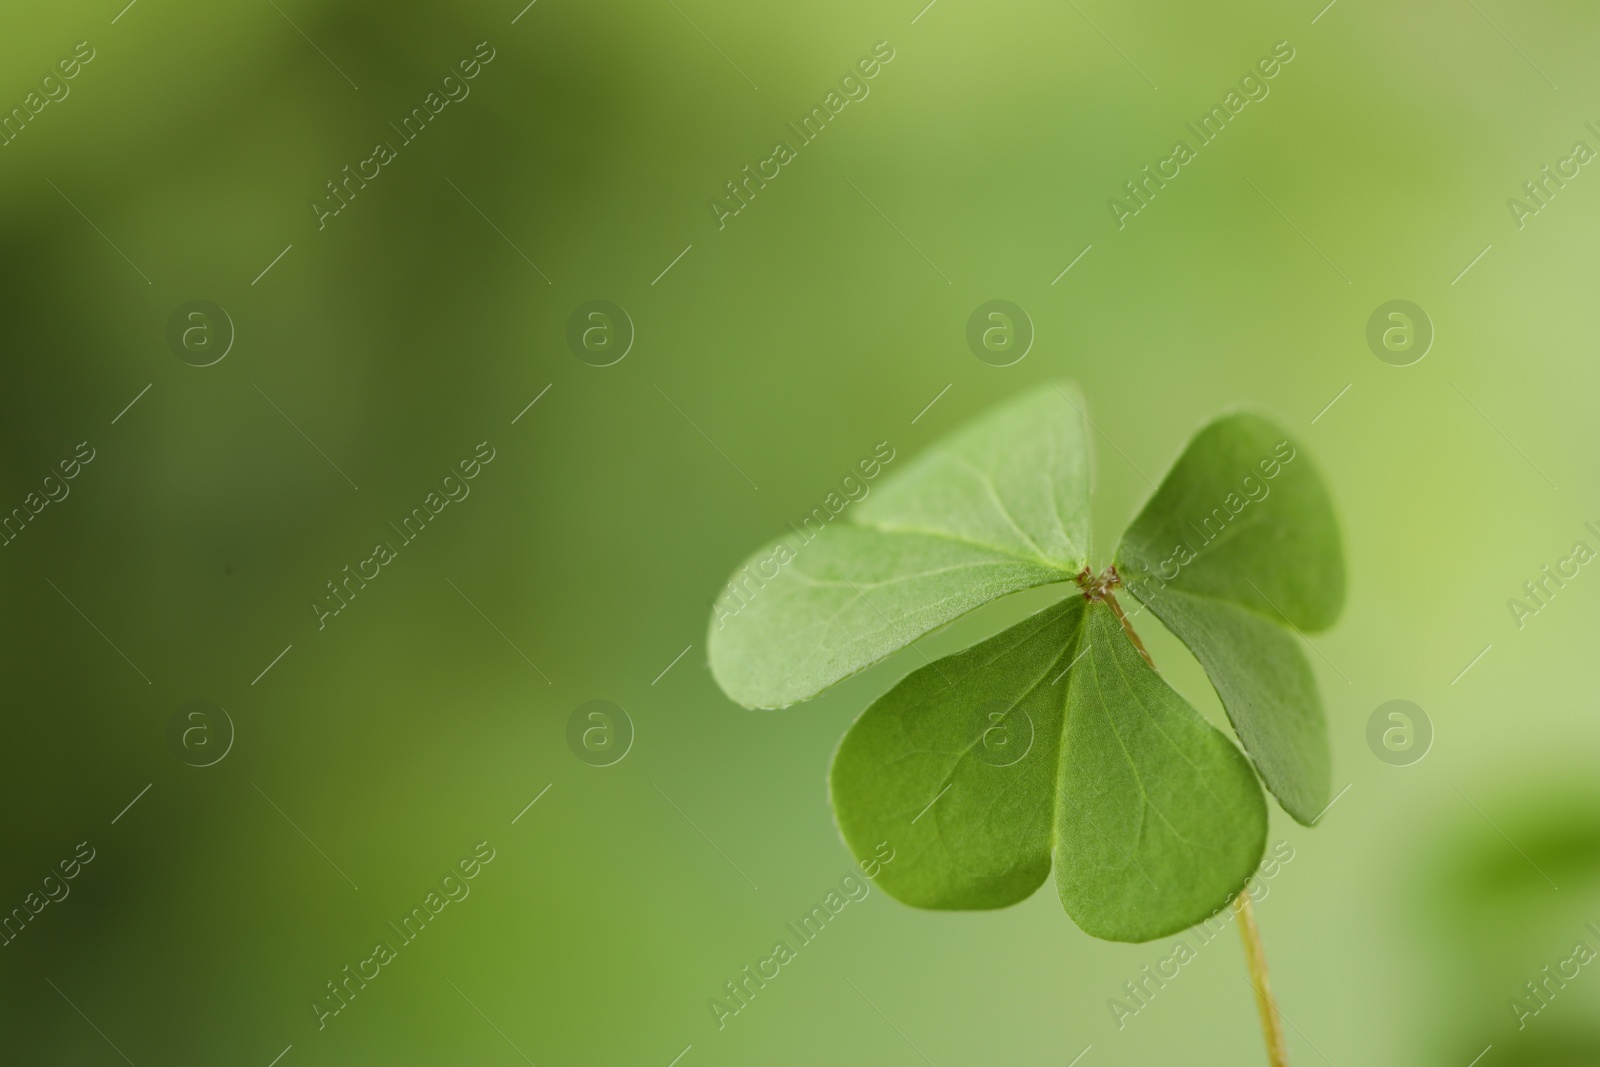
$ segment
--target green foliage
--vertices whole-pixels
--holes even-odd
[[[1332,503],[1318,473],[1275,426],[1256,416],[1239,414],[1215,420],[1195,437],[1123,537],[1114,562],[1125,583],[1198,658],[1217,691],[1234,728],[1269,789],[1292,817],[1308,825],[1328,803],[1330,772],[1323,708],[1306,655],[1281,623],[1309,632],[1327,628],[1337,617],[1345,599],[1342,549]]]
[[[983,418],[892,478],[814,541],[801,545],[796,535],[763,547],[746,563],[756,578],[734,579],[745,594],[733,619],[714,618],[708,640],[712,672],[727,695],[746,707],[775,708],[805,700],[955,618],[1008,592],[1068,580],[1086,565],[1089,530],[1089,447],[1074,386],[1035,391]],[[775,557],[785,561],[772,579],[759,572],[758,563]]]
[[[1311,463],[1269,422],[1247,414],[1220,418],[1197,435],[1123,538],[1113,569],[1095,578],[1088,569],[1090,446],[1077,389],[1065,383],[1032,390],[940,443],[810,544],[794,538],[764,548],[752,560],[782,560],[776,575],[747,583],[736,610],[719,609],[708,638],[713,673],[728,695],[749,707],[779,707],[810,697],[984,602],[1029,586],[1076,581],[1080,591],[976,646],[916,669],[870,706],[844,736],[829,776],[832,801],[844,838],[859,855],[888,839],[903,858],[879,877],[885,890],[908,904],[941,909],[997,908],[1026,899],[1054,868],[1062,905],[1083,930],[1105,939],[1143,941],[1181,930],[1220,909],[1244,884],[1264,851],[1267,809],[1250,761],[1288,813],[1309,824],[1325,804],[1330,776],[1323,713],[1308,662],[1285,625],[1304,630],[1330,626],[1343,604],[1343,563],[1332,503]],[[1214,684],[1250,760],[1163,681],[1132,640],[1113,591],[1125,583],[1194,652]]]

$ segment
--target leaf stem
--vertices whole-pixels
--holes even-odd
[[[1262,941],[1252,908],[1248,890],[1240,892],[1233,903],[1244,948],[1251,984],[1254,990],[1270,1067],[1288,1067],[1289,1062],[1285,1038],[1278,1009],[1271,990],[1267,964]]]
[[[1152,659],[1130,621],[1112,592],[1108,589],[1099,595],[1110,607],[1118,619],[1125,633],[1136,649],[1152,669],[1157,669]]]

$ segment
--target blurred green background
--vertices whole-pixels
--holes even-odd
[[[1520,1030],[1508,1003],[1600,921],[1595,673],[1600,580],[1583,571],[1519,630],[1505,603],[1599,521],[1595,272],[1600,180],[1583,167],[1519,230],[1506,202],[1583,140],[1600,149],[1599,10],[1572,2],[974,3],[952,0],[762,8],[711,0],[428,4],[67,0],[0,13],[0,108],[29,111],[1,152],[0,509],[20,508],[82,441],[95,458],[0,551],[4,731],[0,911],[22,907],[83,841],[95,857],[0,950],[0,1061],[23,1064],[816,1064],[1263,1063],[1238,943],[1219,939],[1120,1031],[1106,1002],[1171,946],[1098,943],[1074,928],[1049,890],[1001,913],[924,914],[873,892],[720,1031],[706,1005],[850,869],[823,790],[832,746],[859,709],[921,659],[903,654],[799,709],[750,713],[722,698],[704,664],[709,606],[737,561],[815,504],[881,439],[906,456],[1026,384],[1066,375],[1082,382],[1100,435],[1096,531],[1105,552],[1197,425],[1234,405],[1277,418],[1318,461],[1341,507],[1352,575],[1348,610],[1312,656],[1329,708],[1339,803],[1309,832],[1274,810],[1270,838],[1296,850],[1258,911],[1297,1064],[1461,1064],[1591,1064],[1600,1059],[1600,978],[1586,968]],[[1122,230],[1106,205],[1283,40],[1295,58]],[[709,206],[881,41],[894,53],[869,86],[721,230]],[[309,606],[485,440],[495,460],[323,630]],[[453,903],[320,1030],[314,1003],[482,840],[495,854]],[[494,59],[322,229],[310,205],[483,42]],[[1397,368],[1368,350],[1367,317],[1392,298],[1420,304],[1437,334],[1424,360]],[[1023,307],[1037,336],[1021,362],[996,368],[967,349],[967,317],[991,298]],[[621,362],[597,368],[568,348],[568,317],[596,298],[625,308],[637,337]],[[1392,698],[1419,704],[1435,731],[1426,759],[1394,767],[1367,746],[1367,718]],[[593,698],[625,708],[635,735],[622,761],[596,768],[568,747],[568,718]],[[196,368],[167,343],[168,319],[193,299],[222,307],[235,337],[225,359]],[[192,699],[226,708],[235,737],[221,761],[195,768],[168,737],[175,712]],[[922,643],[929,655],[955,650],[1061,594],[1048,590],[992,605]],[[1145,614],[1140,623],[1168,679],[1217,722],[1220,708],[1194,661]],[[34,115],[28,100],[81,41],[94,56]]]

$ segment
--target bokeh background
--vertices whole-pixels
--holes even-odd
[[[1295,849],[1258,911],[1297,1064],[1590,1064],[1600,1058],[1600,976],[1587,966],[1520,1029],[1509,1002],[1582,942],[1600,949],[1600,828],[1594,650],[1600,582],[1586,567],[1519,628],[1506,603],[1600,521],[1596,269],[1600,179],[1585,165],[1520,229],[1506,203],[1583,141],[1600,150],[1600,10],[1560,0],[999,3],[907,0],[766,7],[707,0],[443,4],[64,0],[0,12],[0,108],[20,107],[80,41],[94,58],[0,150],[0,511],[21,506],[83,441],[95,457],[1,552],[0,911],[21,907],[85,841],[95,858],[0,951],[0,1061],[22,1064],[1042,1064],[1253,1063],[1264,1059],[1237,941],[1217,940],[1120,1031],[1106,1002],[1172,946],[1099,943],[1076,930],[1048,888],[1012,910],[971,914],[918,913],[874,891],[720,1030],[706,1004],[850,870],[823,789],[833,745],[856,713],[920,659],[902,654],[811,704],[772,714],[739,710],[716,690],[704,662],[709,605],[736,562],[815,504],[881,439],[906,456],[1029,383],[1075,377],[1100,431],[1095,523],[1103,555],[1196,426],[1235,405],[1272,415],[1316,458],[1340,504],[1352,575],[1348,611],[1311,656],[1328,703],[1339,801],[1312,831],[1274,811],[1270,837]],[[1295,56],[1214,143],[1120,230],[1106,204],[1283,40]],[[708,205],[881,41],[895,56],[818,139],[721,229]],[[320,1030],[313,1002],[482,840],[495,851],[470,888]],[[310,605],[483,441],[494,462],[322,630]],[[483,42],[493,61],[323,229],[310,205]],[[1393,367],[1368,348],[1368,316],[1394,298],[1420,305],[1436,336],[1421,362]],[[1021,306],[1035,335],[1025,359],[994,367],[967,347],[967,318],[992,298]],[[568,318],[597,298],[624,308],[636,337],[620,363],[594,367],[567,345]],[[1397,767],[1368,747],[1368,717],[1395,698],[1421,707],[1434,733],[1426,758]],[[573,710],[597,698],[624,708],[634,737],[619,763],[591,766],[567,742]],[[233,743],[210,767],[168,737],[175,712],[194,699],[226,709]],[[1061,595],[1046,590],[990,606],[922,643],[929,656],[954,650]],[[1219,706],[1194,661],[1146,614],[1140,623],[1168,679],[1217,722]],[[168,344],[168,320],[194,299],[227,313],[196,337],[232,347],[206,368]]]

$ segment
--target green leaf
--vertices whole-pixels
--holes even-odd
[[[1309,824],[1326,806],[1331,782],[1324,712],[1311,669],[1300,646],[1280,625],[1307,631],[1331,626],[1342,608],[1345,585],[1341,540],[1331,500],[1318,472],[1280,429],[1258,416],[1238,414],[1216,420],[1197,434],[1124,536],[1115,563],[1126,585],[1188,646],[1206,670],[1241,741],[1268,787],[1294,819]]]
[[[1097,602],[1090,607],[1087,630],[1090,650],[1071,683],[1058,799],[1056,856],[1068,860],[1058,868],[1057,885],[1065,909],[1087,933],[1112,940],[1148,940],[1181,930],[1219,910],[1243,887],[1264,852],[1267,819],[1264,797],[1245,757],[1159,677],[1130,644],[1108,606]]]
[[[1341,540],[1331,498],[1312,463],[1277,426],[1253,414],[1234,414],[1212,421],[1193,438],[1154,495],[1125,533],[1115,558],[1124,578],[1134,572],[1181,591],[1234,603],[1271,618],[1286,617],[1291,625],[1313,633],[1335,622],[1344,604],[1345,581]],[[1179,549],[1186,547],[1195,556],[1184,564]]]
[[[883,868],[878,883],[900,900],[921,907],[949,909],[998,908],[1030,896],[1049,873],[1057,753],[1067,687],[1061,676],[1071,662],[1062,658],[1078,645],[1086,601],[1075,595],[988,640],[911,673],[864,712],[841,741],[829,776],[834,815],[855,855],[868,855],[879,840],[894,847],[897,861]]]
[[[1084,400],[1074,383],[1058,383],[1036,388],[974,422],[912,463],[861,504],[851,521],[887,532],[922,532],[1003,552],[1074,575],[1089,563],[1091,455],[1083,414]]]
[[[1072,579],[1088,562],[1090,452],[1076,387],[1066,384],[1038,388],[975,422],[872,489],[870,495],[808,541],[799,533],[764,547],[739,570],[714,611],[707,643],[715,680],[731,698],[748,707],[781,707],[810,697],[979,605],[1019,589]]]
[[[792,548],[793,542],[778,542],[756,554],[744,570],[755,580],[734,580],[744,593],[713,620],[708,642],[712,673],[726,694],[745,707],[776,708],[810,698],[836,682],[884,658],[930,630],[993,599],[1024,588],[1066,580],[1058,571],[986,548],[923,534],[894,534],[842,525],[825,530],[813,543]],[[760,582],[762,561],[771,561],[782,548],[792,555],[771,580]]]
[[[844,837],[858,856],[887,840],[898,858],[883,867],[877,883],[898,899],[924,908],[964,909],[1004,907],[1030,896],[1055,865],[1057,889],[1067,911],[1084,931],[1109,940],[1145,941],[1183,929],[1219,910],[1247,880],[1264,849],[1266,813],[1260,789],[1243,755],[1162,681],[1131,645],[1108,605],[1073,596],[975,647],[918,669],[867,709],[842,741],[829,776],[833,805]]]

